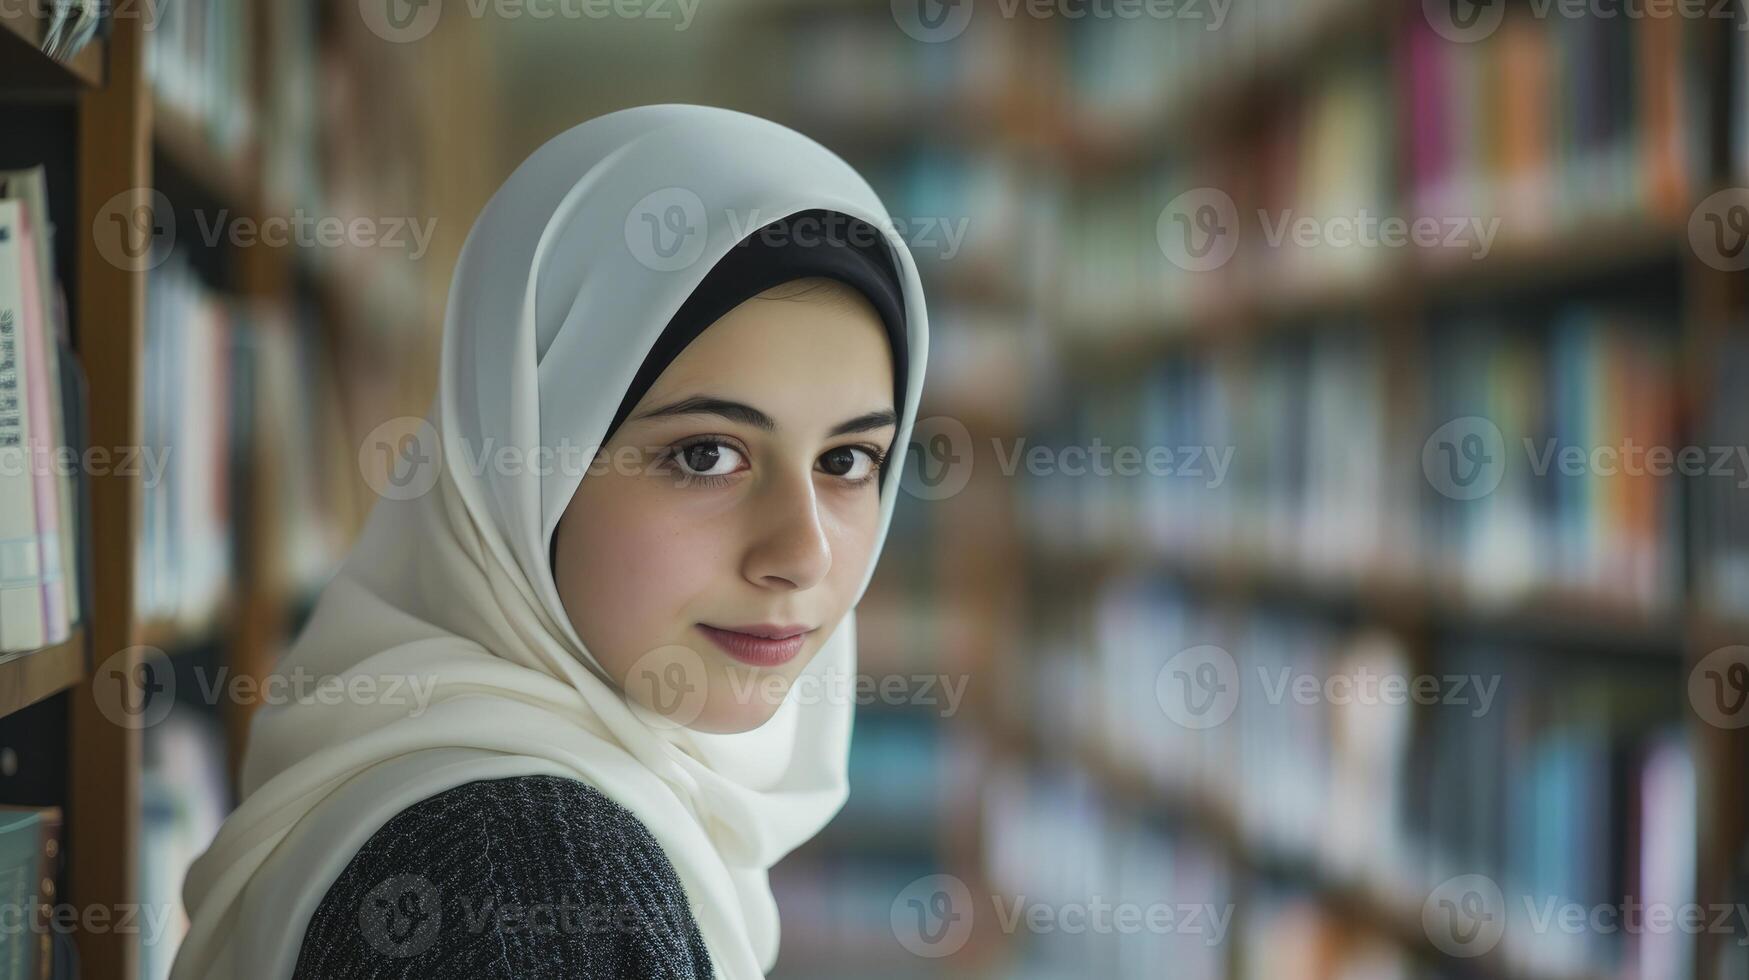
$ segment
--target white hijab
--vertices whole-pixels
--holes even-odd
[[[826,208],[860,218],[883,232],[901,276],[908,327],[908,382],[895,447],[908,446],[928,355],[924,298],[914,262],[877,195],[850,166],[813,140],[768,120],[721,108],[665,103],[613,112],[564,132],[537,150],[490,200],[465,241],[449,292],[438,394],[429,420],[438,442],[434,487],[409,499],[379,498],[355,546],[276,672],[281,677],[387,678],[368,699],[312,698],[262,706],[253,717],[238,806],[187,875],[183,895],[192,923],[172,968],[172,980],[288,980],[314,909],[363,843],[394,815],[424,798],[471,781],[538,773],[575,778],[598,788],[648,826],[679,874],[719,977],[760,977],[777,960],[779,925],[767,869],[818,831],[844,803],[852,705],[844,699],[789,697],[769,723],[747,733],[715,736],[677,727],[626,701],[577,638],[555,588],[546,544],[583,475],[579,466],[477,466],[483,448],[512,447],[530,461],[534,447],[598,445],[646,352],[695,286],[733,244],[764,224],[805,209]],[[806,669],[817,680],[855,672],[854,609]],[[904,460],[898,452],[883,480],[877,545],[856,597],[865,592],[889,527]],[[395,677],[436,685],[423,712],[409,693],[387,694]],[[653,241],[650,223],[682,238]]]

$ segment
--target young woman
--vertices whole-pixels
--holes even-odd
[[[886,536],[923,380],[928,328],[916,266],[870,186],[839,158],[797,132],[744,113],[696,105],[655,105],[614,112],[559,135],[520,166],[474,224],[457,264],[445,324],[438,394],[432,412],[397,441],[400,469],[278,672],[288,684],[325,678],[320,694],[257,710],[244,764],[243,801],[190,872],[183,891],[192,924],[171,971],[174,980],[333,978],[759,977],[775,963],[780,929],[766,871],[825,824],[844,802],[852,707],[829,677],[855,671],[854,615]]]

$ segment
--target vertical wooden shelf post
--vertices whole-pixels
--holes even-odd
[[[133,563],[138,526],[139,488],[137,477],[111,468],[90,476],[94,608],[87,610],[95,675],[71,695],[68,880],[71,900],[82,909],[106,908],[111,920],[138,898],[142,752],[139,730],[111,722],[94,697],[98,685],[117,682],[115,673],[131,684],[139,657],[128,649],[134,644]],[[118,194],[135,197],[125,214],[148,204],[150,111],[143,76],[143,22],[138,16],[117,17],[107,49],[108,85],[82,95],[79,116],[78,254],[75,344],[88,376],[90,445],[116,451],[140,444],[140,373],[145,292],[144,273],[118,267],[100,252],[93,230]],[[138,975],[139,953],[136,934],[109,928],[77,933],[82,975],[107,980],[132,980]]]

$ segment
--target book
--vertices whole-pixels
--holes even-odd
[[[0,931],[0,980],[52,980],[57,957],[54,936],[42,907],[53,904],[62,844],[62,816],[60,808],[0,806],[0,909],[6,913],[7,928]]]
[[[12,651],[42,647],[50,633],[44,615],[42,551],[36,500],[38,493],[30,455],[32,435],[30,385],[42,380],[31,376],[26,348],[36,320],[29,302],[35,290],[33,267],[27,265],[24,253],[34,247],[29,238],[24,204],[16,200],[0,200],[0,649]]]
[[[142,386],[142,520],[140,546],[136,553],[136,611],[141,617],[165,620],[190,631],[210,624],[228,596],[236,566],[234,551],[239,536],[234,527],[235,444],[232,429],[236,398],[234,338],[248,327],[235,302],[202,283],[185,253],[176,252],[150,276],[145,319]]]
[[[60,410],[58,367],[51,367],[56,348],[48,321],[46,279],[38,273],[39,256],[47,252],[27,202],[21,209],[23,234],[36,246],[20,249],[24,295],[23,346],[30,423],[25,461],[34,484],[33,497],[39,553],[44,644],[51,645],[64,641],[70,634],[63,569],[63,538],[61,532],[62,484],[55,476],[54,451],[61,445],[59,416]]]
[[[63,390],[63,362],[72,357],[65,294],[55,274],[52,245],[55,229],[49,215],[46,169],[40,166],[29,169],[0,173],[0,198],[16,198],[24,201],[30,214],[38,218],[33,225],[40,299],[46,318],[44,352],[49,404],[60,407],[49,415],[50,423],[47,446],[83,450],[83,444],[70,439],[67,430],[67,402]],[[64,588],[64,613],[50,619],[71,624],[81,621],[83,604],[77,577],[81,565],[76,559],[77,533],[56,534],[60,553],[47,559],[55,563],[49,574],[69,584]],[[53,473],[60,527],[65,527],[76,513],[76,488],[80,467],[49,466]],[[71,458],[76,461],[81,458],[76,452]]]

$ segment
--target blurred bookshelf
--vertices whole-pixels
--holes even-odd
[[[86,446],[131,450],[138,462],[89,475],[87,614],[64,643],[22,655],[0,655],[0,803],[61,815],[49,895],[78,907],[120,911],[140,903],[168,913],[169,931],[150,944],[143,930],[79,929],[49,958],[84,977],[162,978],[185,929],[181,879],[234,803],[251,701],[202,693],[214,684],[261,678],[301,624],[371,504],[355,450],[372,426],[398,414],[423,414],[430,388],[415,368],[435,364],[442,285],[427,283],[423,264],[350,247],[327,249],[234,234],[236,228],[299,215],[426,215],[434,205],[418,167],[429,133],[411,95],[436,68],[370,35],[354,9],[245,0],[199,0],[171,5],[87,5],[102,16],[82,48],[43,54],[50,4],[9,6],[0,19],[0,170],[41,166],[46,177],[56,279],[67,292],[72,351],[86,378]]]
[[[787,933],[776,976],[917,975],[1012,977],[1087,975],[1217,977],[1736,978],[1749,968],[1734,935],[1555,935],[1514,920],[1487,956],[1453,955],[1430,940],[1422,906],[1455,875],[1486,875],[1511,896],[1727,907],[1749,896],[1749,746],[1741,732],[1700,718],[1687,693],[1703,657],[1745,640],[1747,490],[1715,477],[1507,474],[1482,503],[1446,495],[1423,470],[1423,450],[1444,422],[1474,415],[1494,422],[1507,448],[1552,437],[1602,445],[1745,446],[1749,306],[1740,276],[1705,261],[1693,233],[1702,201],[1749,178],[1749,66],[1739,10],[1728,19],[1560,17],[1508,0],[1497,28],[1472,43],[1442,38],[1416,3],[1235,3],[1222,29],[1168,17],[1007,16],[983,6],[929,42],[911,37],[885,3],[758,4],[744,35],[767,46],[751,107],[817,136],[869,176],[896,219],[967,220],[963,246],[947,257],[925,233],[911,243],[931,298],[932,353],[923,417],[946,416],[966,429],[970,484],[952,496],[904,498],[868,602],[961,610],[962,627],[908,633],[914,662],[970,676],[963,712],[886,713],[879,739],[917,742],[920,825],[883,813],[908,757],[854,759],[845,824],[773,870]],[[1093,894],[1114,901],[1232,904],[1232,939],[1011,932],[989,923],[992,895],[1062,904]],[[1003,475],[985,447],[1023,434],[1037,446],[1232,447],[1225,480]],[[1496,677],[1500,700],[1478,721],[1442,705],[1269,707],[1258,676],[1346,677],[1364,669],[1391,675]],[[1287,213],[1499,221],[1488,249],[1292,247],[1249,215]],[[978,922],[966,944],[937,959],[900,950],[887,914],[909,883],[942,872],[968,884]],[[1175,653],[1217,647],[1246,679],[1235,718],[1204,732],[1175,722],[1157,699],[1157,678]],[[1156,224],[1182,194],[1215,188],[1240,219],[1232,257],[1205,270],[1172,261]],[[895,859],[895,833],[914,838],[911,857]]]

